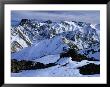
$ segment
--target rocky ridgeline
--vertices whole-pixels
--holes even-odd
[[[36,43],[34,42],[38,42],[42,40],[53,38],[55,36],[62,36],[73,42],[74,42],[75,46],[76,44],[79,49],[83,49],[85,48],[92,47],[90,46],[94,43],[99,43],[99,34],[100,26],[99,24],[92,26],[90,25],[93,25],[88,23],[82,22],[78,22],[72,21],[70,22],[66,21],[62,21],[58,23],[56,22],[52,22],[51,20],[39,22],[27,19],[22,19],[18,26],[14,27],[13,26],[11,30],[12,38],[11,36],[12,44],[12,52],[16,52],[20,50],[20,49],[30,46],[30,45]],[[93,28],[96,27],[97,29]],[[19,39],[19,40],[17,39],[18,37]],[[18,48],[19,50],[17,50]]]

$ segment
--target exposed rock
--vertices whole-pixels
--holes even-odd
[[[96,65],[96,64],[91,63],[89,64],[88,64],[78,68],[79,70],[80,68],[79,72],[80,70],[80,74],[87,75],[100,74],[100,65]]]
[[[74,49],[69,49],[69,51],[64,53],[62,53],[60,54],[60,58],[67,57],[71,57],[73,61],[78,61],[78,62],[83,60],[87,60],[87,57],[83,55],[76,53],[78,52]]]
[[[39,62],[29,61],[23,60],[19,61],[15,59],[12,59],[11,62],[11,72],[16,73],[18,73],[22,70],[28,70],[41,69],[46,68],[57,65],[54,63],[44,64]]]
[[[25,24],[27,24],[31,21],[28,19],[22,19],[19,25],[21,25],[21,26]]]

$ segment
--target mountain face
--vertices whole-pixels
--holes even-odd
[[[22,19],[18,26],[16,27],[12,27],[11,32],[11,51],[13,52],[17,52],[26,47],[27,47],[31,48],[31,49],[36,47],[36,44],[39,44],[38,47],[42,47],[47,48],[49,44],[50,48],[49,46],[50,49],[56,49],[53,47],[57,47],[55,45],[56,43],[58,47],[62,46],[62,48],[60,50],[63,48],[61,41],[59,40],[65,41],[65,46],[64,48],[67,48],[67,46],[71,48],[71,46],[75,46],[80,50],[79,53],[81,53],[83,49],[83,54],[85,54],[87,55],[90,50],[90,49],[94,50],[98,49],[98,51],[94,51],[94,53],[97,52],[99,52],[100,48],[100,24],[93,24],[82,22],[77,22],[73,21],[69,22],[67,21],[63,21],[56,23],[58,22],[53,22],[49,20],[48,21],[44,21],[38,22],[40,21],[26,19]],[[51,52],[52,52],[52,50],[48,50]],[[61,51],[58,52],[61,53]],[[27,49],[29,48],[25,48]],[[57,41],[59,42],[56,42]],[[31,46],[33,47],[30,47]],[[54,52],[53,53],[54,55]]]
[[[12,40],[11,41],[15,43],[15,42],[19,44],[20,44],[20,48],[18,49],[21,49],[25,47],[27,47],[37,42],[39,42],[43,40],[53,38],[55,36],[60,36],[64,37],[72,42],[76,45],[77,45],[79,49],[83,49],[91,47],[91,44],[94,43],[99,43],[100,41],[99,36],[100,38],[100,32],[99,34],[100,28],[100,24],[93,24],[82,22],[77,22],[73,21],[69,22],[67,21],[55,22],[49,21],[51,20],[46,21],[42,22],[44,21],[39,22],[34,20],[24,19],[23,18],[17,27],[12,27],[11,31],[12,35],[11,35]],[[14,48],[16,48],[19,46],[13,47],[13,45],[13,44],[12,42],[12,47],[16,51],[14,52],[18,51]],[[20,39],[19,40],[18,42],[18,40],[16,41],[15,37]]]
[[[17,52],[26,47],[31,46],[32,43],[31,42],[28,36],[25,35],[21,29],[22,29],[22,26],[17,26],[19,27],[13,28],[11,30],[11,52]]]
[[[100,60],[100,24],[92,24],[83,22],[69,21],[53,22],[50,20],[45,21],[41,21],[26,19],[22,19],[19,24],[15,25],[16,24],[11,24],[15,26],[11,26],[11,58],[12,60],[15,59],[19,61],[25,60],[26,61],[33,61],[38,63],[47,64],[53,63],[51,64],[60,65],[57,67],[58,66],[53,67],[59,70],[58,67],[62,67],[64,66],[68,68],[68,72],[76,70],[78,73],[79,71],[75,69],[77,68],[84,65],[85,65],[89,63],[93,63],[95,62],[87,61],[81,61],[79,64],[79,61],[74,61],[79,59],[76,58],[78,58],[82,60],[88,60],[85,58],[88,58],[94,60]],[[81,76],[81,74],[78,74],[78,76]],[[92,64],[88,65],[91,67],[90,65],[94,65]],[[54,75],[51,72],[52,76]],[[77,76],[75,73],[74,71],[74,74]],[[69,75],[72,76],[73,74]],[[51,69],[49,68],[48,68],[49,70]],[[71,69],[71,70],[69,69],[70,67]],[[57,73],[56,73],[54,74],[59,74]],[[43,75],[48,75],[46,74],[45,74]],[[66,76],[68,76],[67,73]],[[74,70],[72,69],[75,68]]]

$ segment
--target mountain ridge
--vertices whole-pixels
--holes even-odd
[[[86,50],[84,49],[88,50],[86,49],[91,50],[88,48],[92,47],[91,49],[98,48],[98,50],[100,49],[100,38],[99,40],[100,35],[99,32],[100,28],[100,24],[93,24],[82,22],[78,22],[74,21],[70,22],[66,21],[62,21],[58,23],[54,22],[54,23],[50,20],[48,20],[44,22],[31,21],[30,19],[22,19],[20,23],[19,22],[19,26],[15,27],[15,29],[12,28],[12,30],[17,32],[20,39],[18,40],[14,39],[17,41],[18,41],[19,45],[21,44],[21,48],[17,47],[20,49],[16,51],[15,50],[15,54],[18,54],[21,56],[23,54],[22,52],[22,48],[23,50],[25,49],[23,48],[31,50],[31,48],[34,48],[35,48],[38,43],[40,45],[36,48],[36,50],[37,52],[37,48],[41,49],[45,43],[46,43],[50,45],[49,49],[50,47],[50,52],[56,53],[61,53],[61,49],[65,48],[65,50],[67,50],[66,48],[71,48],[71,46],[76,47],[78,48],[76,49],[80,49],[79,53],[81,53],[81,50],[85,50],[83,51],[82,51],[84,55],[88,53],[84,51]],[[59,44],[60,45],[56,47],[58,48],[61,47],[58,51],[58,49],[55,50],[56,45],[55,44]],[[59,38],[59,40],[58,42],[54,42],[57,40],[54,38]],[[65,43],[60,43],[60,39],[63,42],[64,39]],[[47,51],[47,48],[45,45],[43,49],[46,49]],[[44,52],[45,56],[48,52]],[[92,46],[93,44],[97,46],[96,47]],[[26,51],[27,53],[25,54],[29,54],[30,53],[30,50],[29,53]],[[55,45],[51,45],[49,44],[55,43],[53,44]],[[30,56],[24,56],[28,58]],[[39,56],[40,57],[44,56],[43,55]],[[12,46],[14,49],[13,43]],[[51,50],[54,48],[54,51]],[[52,55],[53,54],[48,54],[48,55]],[[11,42],[14,42],[14,40],[12,39],[13,41]],[[25,46],[23,43],[25,42]],[[34,53],[34,50],[33,52],[31,53]],[[98,51],[96,51],[96,52],[100,52]],[[17,51],[19,53],[16,53]],[[21,52],[22,54],[19,54]],[[32,54],[30,54],[30,55],[34,55]],[[13,36],[14,37],[17,35]],[[17,48],[16,46],[15,49]],[[21,39],[21,43],[20,41]],[[24,45],[24,47],[22,46]],[[42,51],[43,53],[43,50]],[[63,53],[63,50],[62,51]]]

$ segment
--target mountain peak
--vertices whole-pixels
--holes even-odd
[[[25,24],[29,24],[31,20],[27,19],[22,19],[19,25],[23,26]]]

